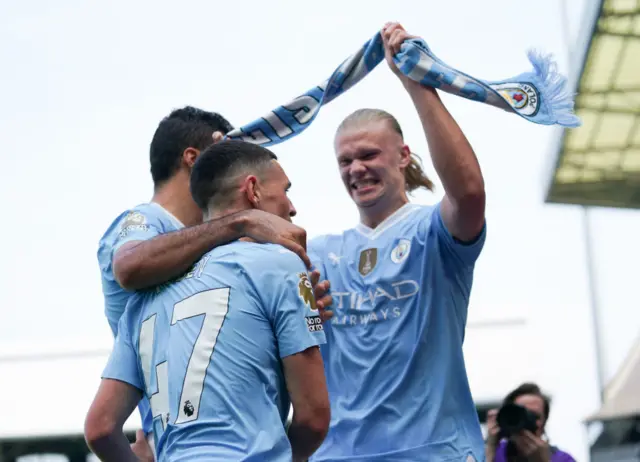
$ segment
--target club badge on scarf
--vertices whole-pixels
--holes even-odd
[[[411,39],[404,42],[399,53],[393,58],[400,71],[416,82],[462,97],[490,105],[518,115],[537,124],[577,127],[581,124],[580,120],[573,112],[573,96],[567,89],[567,79],[557,72],[556,66],[550,57],[532,51],[527,54],[534,70],[501,81],[488,81],[475,78],[459,71],[438,59],[422,39]],[[261,118],[228,133],[227,138],[241,140],[264,146],[274,145],[300,134],[312,123],[321,108],[356,84],[385,59],[382,35],[378,33],[357,52],[344,61],[334,72],[329,79],[286,104],[276,108]]]

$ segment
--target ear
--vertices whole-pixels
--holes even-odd
[[[190,148],[185,149],[182,156],[182,159],[186,166],[191,170],[201,151],[197,149],[192,147],[188,147]]]
[[[400,167],[405,168],[410,164],[411,160],[411,151],[408,145],[403,145],[401,151]]]
[[[253,208],[259,208],[261,196],[260,186],[257,177],[254,175],[248,175],[244,180],[241,189],[249,203],[251,204]]]

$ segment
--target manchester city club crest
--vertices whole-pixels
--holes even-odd
[[[539,109],[539,93],[537,89],[534,85],[527,83],[510,83],[504,84],[492,85],[492,88],[499,92],[499,93],[513,109],[526,116],[532,116],[536,115]]]
[[[365,276],[371,273],[375,267],[377,263],[377,248],[369,248],[361,251],[360,255],[358,268],[361,275]]]
[[[411,245],[411,241],[407,239],[400,239],[398,243],[391,253],[391,260],[395,263],[400,263],[406,259],[409,254]]]

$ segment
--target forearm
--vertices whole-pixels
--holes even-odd
[[[461,201],[467,197],[484,193],[484,184],[479,164],[470,144],[457,123],[445,107],[435,89],[423,86],[416,82],[409,80],[403,82],[414,104],[420,118],[426,137],[433,165],[443,185],[446,195],[454,202]]]
[[[247,221],[247,216],[245,212],[238,212],[203,224],[178,231],[161,235],[147,241],[140,242],[130,247],[121,249],[114,264],[114,271],[119,282],[124,288],[131,290],[140,290],[166,282],[184,273],[204,254],[215,247],[225,244],[243,237]]]
[[[119,431],[104,436],[104,437],[92,442],[89,447],[95,455],[103,462],[135,462],[139,461],[131,449],[129,441],[123,433]]]
[[[293,420],[288,430],[288,435],[292,450],[292,462],[306,462],[320,446],[323,440],[324,436],[304,425],[297,424],[294,414]]]

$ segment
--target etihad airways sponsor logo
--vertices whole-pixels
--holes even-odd
[[[332,291],[333,300],[336,309],[342,309],[359,310],[366,303],[373,307],[381,303],[392,301],[398,301],[412,297],[419,293],[420,287],[416,281],[412,280],[406,280],[384,285],[375,285],[365,292],[361,293],[355,292],[342,292]]]
[[[406,280],[388,284],[372,286],[370,290],[361,293],[357,292],[332,292],[335,310],[331,325],[342,326],[363,325],[391,320],[400,317],[404,308],[403,300],[409,300],[419,293],[420,287],[415,280]],[[346,314],[343,310],[347,310]]]

